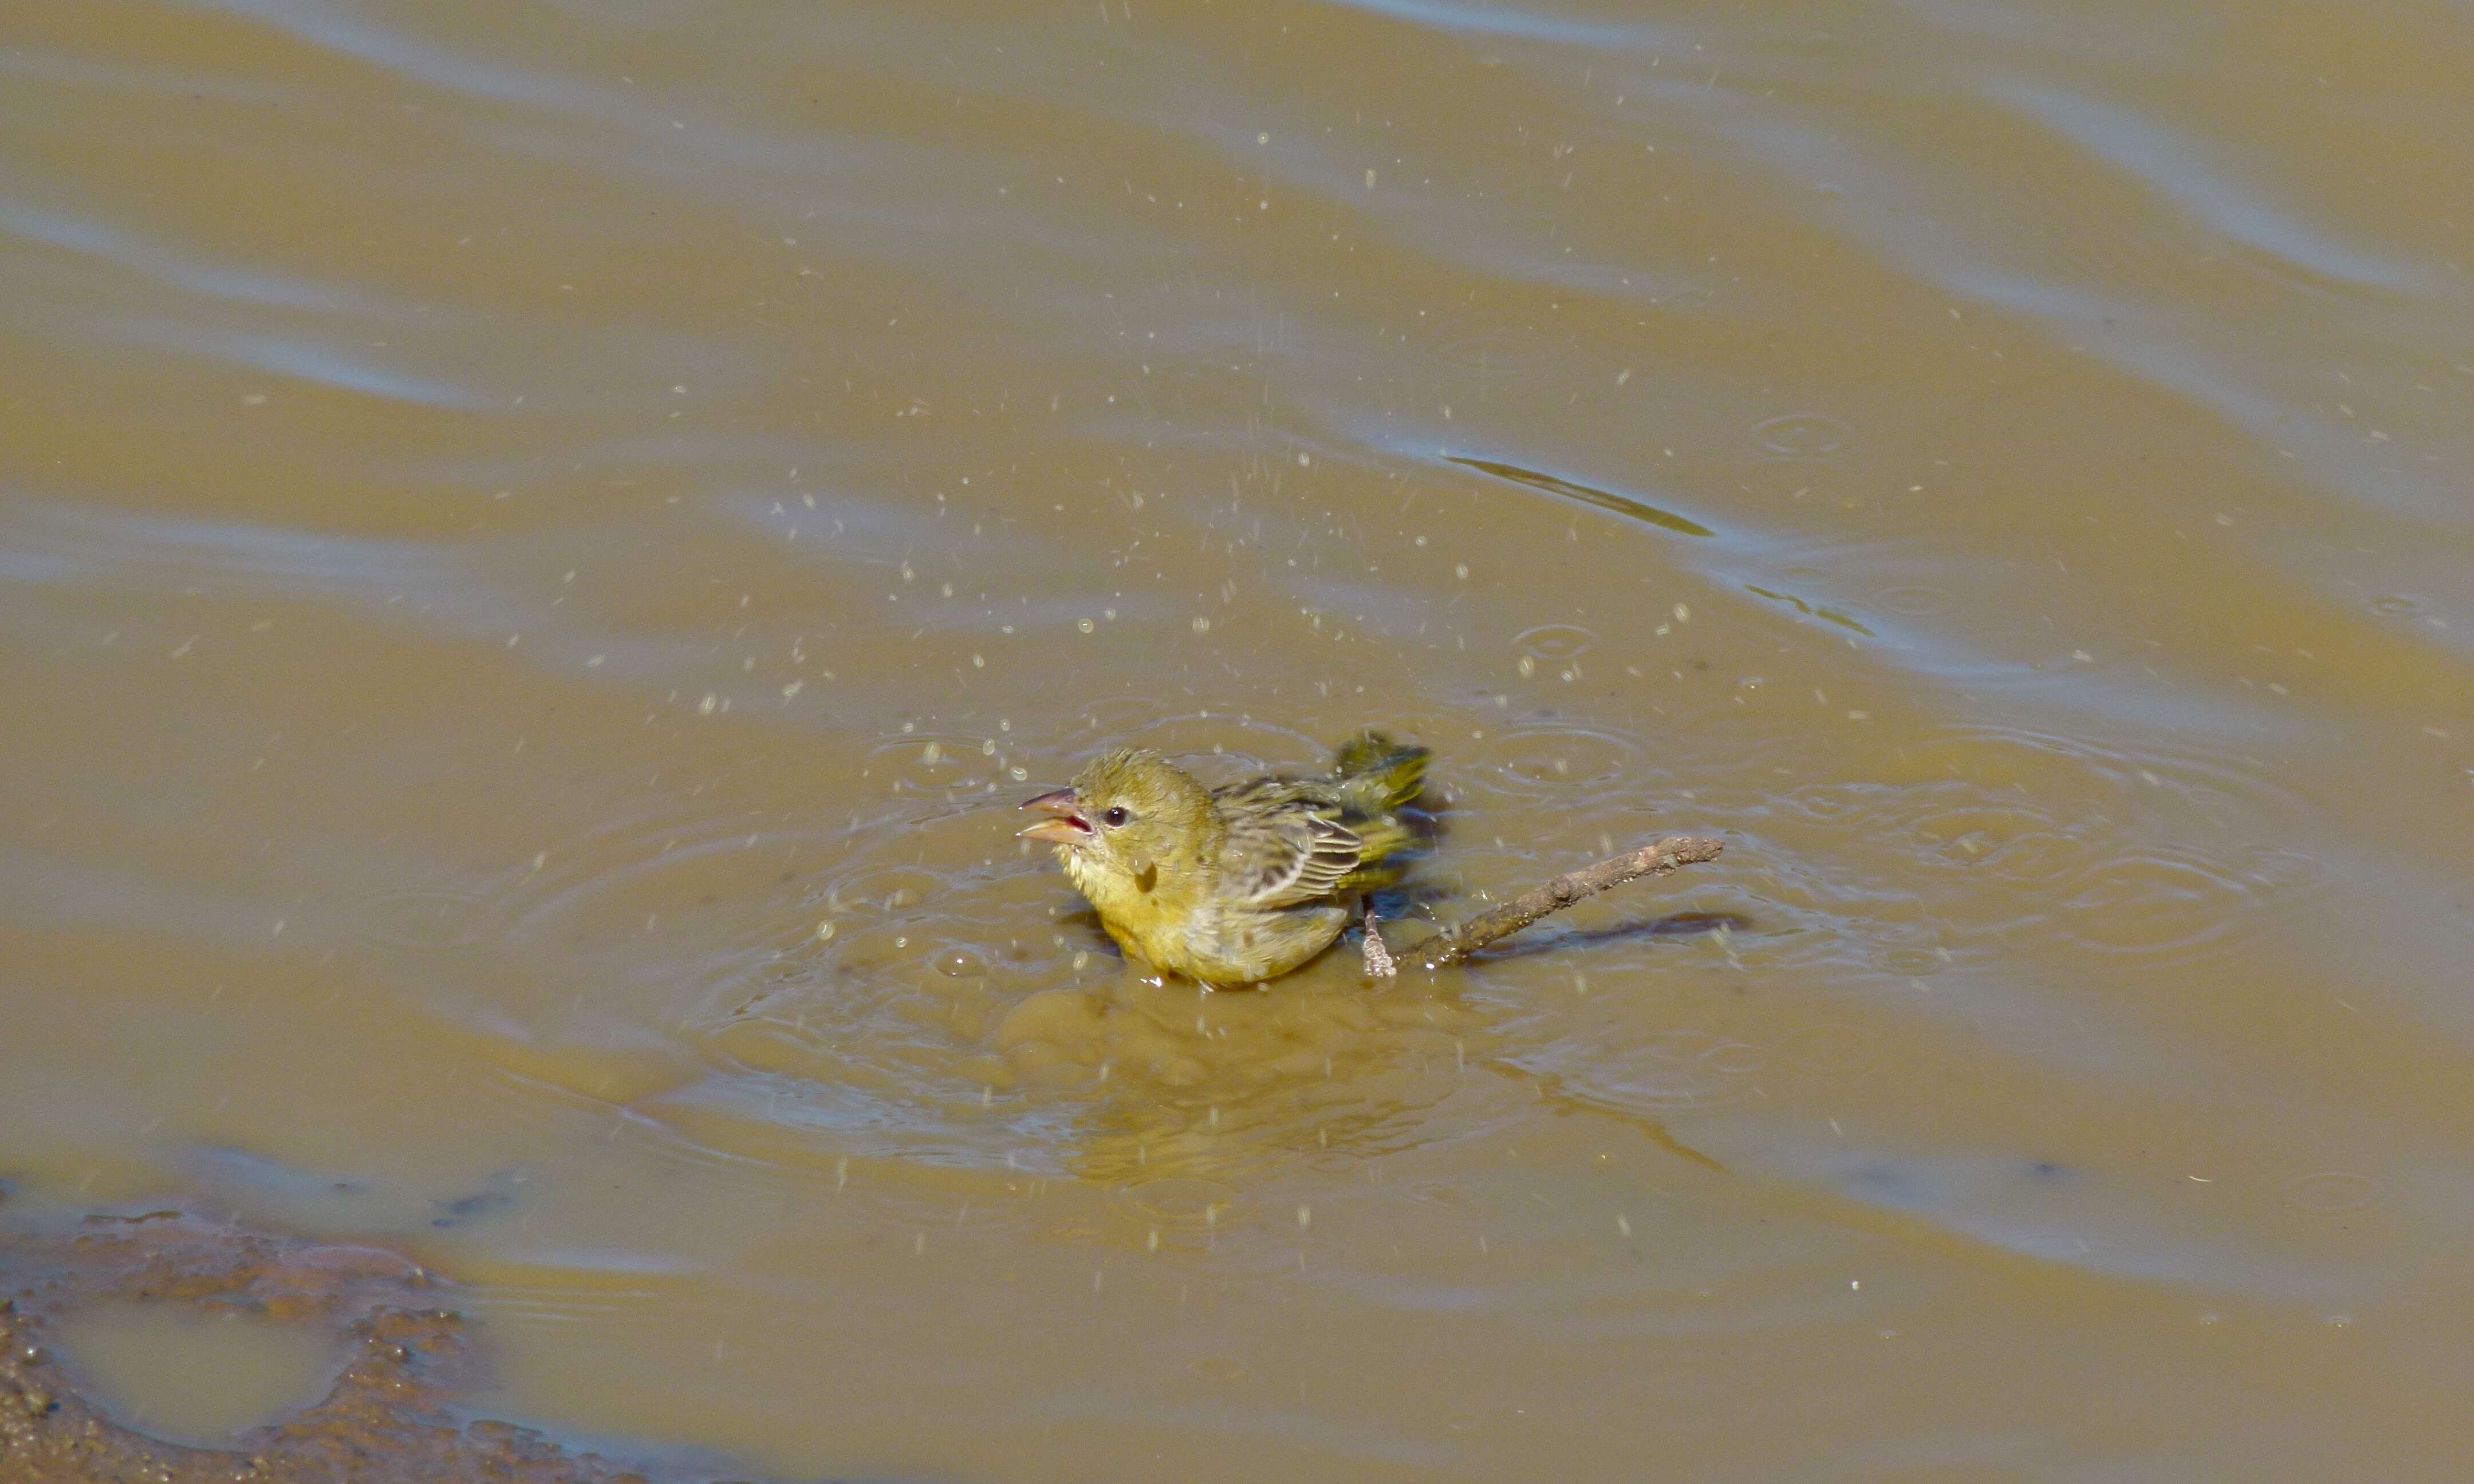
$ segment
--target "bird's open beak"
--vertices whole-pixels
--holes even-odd
[[[1050,816],[1020,831],[1018,837],[1053,843],[1072,845],[1086,842],[1096,837],[1092,826],[1079,814],[1074,789],[1069,786],[1045,793],[1025,802],[1020,807]]]

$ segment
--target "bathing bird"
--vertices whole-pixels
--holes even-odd
[[[1021,806],[1045,816],[1020,835],[1050,844],[1068,877],[1095,909],[1104,928],[1130,959],[1215,989],[1256,985],[1301,967],[1332,945],[1351,920],[1364,894],[1398,878],[1408,853],[1421,841],[1420,817],[1408,811],[1420,793],[1428,751],[1369,730],[1339,748],[1327,774],[1258,776],[1212,789],[1154,750],[1133,748],[1111,751],[1083,767],[1071,785],[1041,794]]]

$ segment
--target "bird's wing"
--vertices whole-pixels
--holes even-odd
[[[1360,836],[1331,817],[1332,805],[1279,780],[1265,779],[1222,790],[1215,798],[1226,826],[1226,841],[1222,853],[1223,878],[1233,895],[1264,909],[1293,906],[1330,898],[1364,858],[1365,845]]]

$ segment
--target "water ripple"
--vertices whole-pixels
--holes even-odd
[[[256,307],[320,313],[372,314],[378,308],[364,296],[305,280],[195,261],[164,246],[116,228],[16,202],[0,200],[0,232],[100,261],[183,291]]]
[[[2179,203],[2221,233],[2318,275],[2394,292],[2424,292],[2432,285],[2430,275],[2333,241],[2315,228],[2274,208],[2202,161],[2187,143],[2169,131],[2090,98],[2017,78],[1999,78],[1987,85],[1990,95],[2028,115],[2117,167],[2137,176],[2166,199]]]
[[[310,382],[359,395],[462,412],[493,410],[505,404],[452,383],[385,367],[368,357],[300,338],[185,324],[164,320],[140,320],[124,324],[121,332],[133,342],[209,360],[236,364],[295,380]]]
[[[1667,28],[1611,24],[1566,19],[1518,6],[1465,3],[1454,0],[1324,0],[1329,4],[1363,11],[1439,31],[1585,48],[1644,50],[1674,44],[1678,34]]]

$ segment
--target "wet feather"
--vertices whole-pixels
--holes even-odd
[[[1109,753],[1083,769],[1071,787],[1030,802],[1051,818],[1023,833],[1055,844],[1057,859],[1129,958],[1215,987],[1259,983],[1300,967],[1329,946],[1352,920],[1361,894],[1396,879],[1420,832],[1409,810],[1421,790],[1427,752],[1370,730],[1343,745],[1326,775],[1257,777],[1211,790],[1155,751],[1131,749]]]

